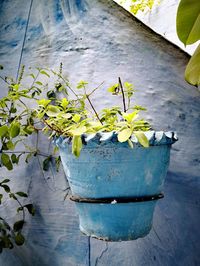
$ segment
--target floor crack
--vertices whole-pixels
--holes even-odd
[[[100,256],[97,257],[95,262],[95,266],[97,266],[99,261],[107,251],[108,249],[108,244],[106,241],[106,246],[104,250],[101,252]]]

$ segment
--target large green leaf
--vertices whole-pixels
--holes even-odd
[[[200,39],[200,0],[181,0],[181,1],[178,8],[176,21],[177,33],[180,40],[186,45],[194,43]]]
[[[13,122],[10,127],[10,136],[13,138],[17,137],[19,135],[20,131],[20,123],[18,122]]]
[[[196,50],[194,54],[191,58],[186,68],[185,73],[185,77],[186,81],[192,85],[196,86],[200,85],[200,43]]]
[[[132,133],[132,130],[129,128],[125,128],[127,129],[124,129],[118,133],[118,140],[119,142],[123,142],[127,141],[130,137]]]
[[[4,125],[0,127],[0,137],[4,137],[8,131],[8,126]]]
[[[82,147],[82,141],[81,136],[73,136],[72,143],[72,153],[77,157],[81,156],[80,155],[80,154]]]
[[[2,153],[1,157],[1,161],[4,166],[9,170],[12,170],[13,168],[13,167],[12,163],[8,154]]]
[[[134,134],[138,140],[139,142],[142,146],[147,148],[148,146],[149,148],[149,142],[147,138],[143,132],[141,131],[135,131]]]

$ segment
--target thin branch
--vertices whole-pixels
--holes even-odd
[[[20,201],[18,200],[16,196],[15,195],[15,199],[18,203],[22,209],[23,215],[23,221],[25,221],[25,213],[24,208]]]
[[[43,119],[43,122],[53,131],[55,131],[61,134],[64,132],[62,131],[57,128],[56,129],[47,122],[47,120]]]
[[[86,94],[86,97],[88,101],[96,116],[100,123],[103,125],[103,124],[98,115],[98,114],[95,109],[89,97],[90,96]]]
[[[125,114],[127,110],[126,107],[125,96],[123,87],[120,76],[118,79],[119,81],[119,85],[122,93],[123,105]]]
[[[6,78],[5,80],[1,75],[0,77],[3,81],[9,85],[11,84],[7,81],[6,82]]]
[[[94,90],[91,90],[93,91],[89,93],[88,96],[91,96],[98,88],[99,90],[99,86],[100,87],[103,85],[104,81],[102,83],[97,86]]]
[[[4,151],[5,154],[25,154],[36,153],[37,151],[37,155],[45,157],[49,157],[49,154],[43,153],[39,151],[35,150],[33,151]],[[53,156],[51,156],[54,158],[57,158]]]

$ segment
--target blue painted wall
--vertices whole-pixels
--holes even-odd
[[[20,64],[24,64],[28,66],[46,66],[57,67],[62,60],[64,67],[64,72],[74,83],[81,79],[90,80],[92,85],[96,85],[105,80],[105,88],[116,80],[119,75],[124,80],[133,82],[138,90],[135,103],[146,106],[150,113],[145,117],[151,121],[155,129],[170,130],[176,130],[179,136],[179,140],[173,147],[170,166],[165,185],[165,198],[158,203],[154,218],[154,228],[147,237],[135,241],[116,243],[106,243],[86,237],[79,232],[78,225],[78,218],[73,203],[63,199],[67,191],[68,186],[62,170],[58,175],[53,168],[49,173],[44,173],[41,169],[41,158],[36,157],[29,166],[22,164],[16,169],[15,177],[1,168],[1,175],[11,176],[16,190],[19,186],[29,193],[31,199],[36,205],[36,216],[28,221],[25,230],[27,241],[23,247],[4,252],[0,257],[0,266],[38,266],[48,265],[57,266],[86,265],[161,266],[170,266],[174,265],[191,266],[200,264],[198,253],[200,244],[199,217],[199,200],[200,144],[199,140],[200,122],[200,94],[198,90],[186,84],[183,78],[184,68],[188,60],[188,56],[162,38],[151,31],[110,0],[79,0],[74,1],[66,0],[43,0],[9,0],[0,2],[0,62],[5,66],[4,75],[17,75]],[[104,97],[104,88],[93,101],[97,109],[110,103],[109,99]],[[9,212],[10,208],[15,209],[8,200],[0,210],[8,218],[13,219]],[[45,146],[46,140],[40,136],[40,148],[48,150]],[[0,96],[6,93],[2,81]],[[29,142],[35,143],[34,137]]]

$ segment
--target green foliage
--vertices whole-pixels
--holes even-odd
[[[12,199],[18,203],[19,207],[16,212],[22,211],[23,215],[21,216],[24,217],[20,220],[16,221],[13,225],[9,225],[7,221],[2,217],[0,217],[0,254],[5,248],[12,249],[14,246],[14,244],[19,245],[17,246],[23,245],[24,241],[25,243],[25,239],[22,234],[22,230],[25,223],[25,209],[29,209],[28,210],[31,215],[34,215],[35,210],[32,204],[27,204],[23,205],[20,201],[18,197],[28,198],[27,197],[29,196],[25,193],[20,191],[21,192],[15,192],[17,193],[12,192],[8,184],[11,180],[6,178],[7,179],[3,179],[0,183],[0,193],[1,191],[0,198],[0,204],[2,204],[2,199],[3,199],[5,195],[3,194],[2,190],[5,191],[8,196]]]
[[[185,78],[191,85],[198,86],[200,83],[200,43],[195,52],[191,58],[186,68],[185,73]]]
[[[178,5],[177,18],[176,26],[177,28],[177,33],[180,40],[186,45],[192,44],[199,40],[200,38],[200,4],[199,0],[181,0],[179,6]]]
[[[157,5],[161,2],[158,0],[116,0],[116,2],[117,2],[123,6],[123,5],[128,4],[130,12],[132,12],[135,16],[139,11],[143,12],[147,12],[152,10],[153,6]]]
[[[100,132],[109,132],[114,131],[118,133],[118,141],[123,143],[127,141],[131,148],[133,147],[130,140],[131,135],[135,134],[140,144],[144,147],[148,147],[148,141],[142,131],[146,131],[150,129],[150,126],[148,122],[142,119],[138,119],[139,113],[147,109],[140,106],[131,106],[131,100],[135,92],[133,84],[126,82],[122,83],[120,77],[119,82],[109,87],[107,90],[112,95],[121,97],[122,101],[122,106],[113,106],[103,109],[98,112],[91,101],[91,96],[100,86],[91,90],[87,90],[88,82],[81,80],[75,88],[70,87],[68,79],[66,82],[65,95],[62,99],[56,98],[52,100],[48,99],[41,99],[37,101],[38,105],[37,114],[38,118],[44,122],[43,132],[50,134],[51,137],[63,135],[72,139],[72,153],[77,157],[79,156],[82,148],[82,134],[88,134]],[[48,169],[49,159],[44,160],[43,169]],[[69,96],[68,90],[73,94]],[[141,132],[136,135],[135,132]]]
[[[178,7],[176,22],[177,33],[180,40],[186,45],[192,44],[200,40],[200,1],[198,0],[181,0]],[[185,77],[186,81],[192,85],[197,86],[200,84],[200,45],[199,45],[194,54],[190,60],[187,66],[185,73]]]
[[[130,103],[135,92],[134,87],[131,83],[127,82],[122,83],[120,77],[117,83],[111,86],[108,90],[108,97],[119,97],[122,101],[121,106],[110,106],[97,112],[91,100],[91,96],[101,87],[99,86],[93,89],[88,89],[89,85],[88,82],[81,80],[77,85],[75,89],[71,87],[68,80],[62,74],[62,63],[58,72],[54,70],[37,68],[33,73],[27,73],[28,81],[24,82],[25,66],[22,67],[19,77],[16,82],[13,78],[1,77],[7,86],[7,95],[0,99],[0,167],[4,167],[11,172],[15,168],[23,158],[27,164],[33,156],[44,156],[42,167],[43,171],[48,171],[52,163],[55,163],[57,171],[61,161],[60,157],[54,154],[45,154],[39,150],[38,143],[38,135],[41,130],[51,138],[62,135],[71,138],[72,142],[72,152],[76,157],[80,156],[81,150],[83,145],[82,140],[82,134],[88,134],[100,132],[114,132],[118,133],[118,142],[127,142],[132,149],[133,144],[130,138],[134,134],[143,147],[148,147],[148,141],[142,132],[150,129],[149,123],[142,119],[139,119],[139,113],[145,110],[145,108]],[[11,225],[2,217],[0,217],[0,252],[5,248],[12,249],[15,245],[23,245],[25,239],[22,233],[25,220],[26,212],[34,216],[35,210],[31,203],[23,202],[20,201],[28,200],[28,194],[22,191],[13,192],[9,185],[10,179],[1,176],[0,189],[0,204],[3,204],[5,198],[9,198],[14,201],[19,205],[16,211],[22,217]],[[32,147],[27,145],[26,137],[35,134],[37,141],[36,146]],[[18,151],[19,143],[21,148],[24,144],[24,149]],[[29,106],[33,106],[35,102],[35,107],[31,108]]]
[[[26,154],[25,161],[28,163],[32,156],[42,155],[49,159],[49,155],[41,154],[36,143],[36,147],[30,147],[26,145],[26,139],[28,136],[33,134],[38,135],[38,133],[41,129],[36,126],[38,126],[38,122],[35,111],[29,107],[33,102],[39,100],[40,95],[46,85],[40,80],[41,76],[45,77],[49,79],[50,77],[47,70],[38,68],[36,69],[35,73],[28,74],[29,82],[24,82],[24,76],[25,68],[23,65],[18,78],[15,82],[14,78],[1,77],[7,87],[7,95],[0,99],[0,167],[4,167],[10,171],[14,170],[16,166],[23,157],[22,155]],[[2,204],[6,198],[14,201],[18,203],[17,213],[22,214],[22,219],[14,223],[14,225],[9,225],[3,217],[0,217],[0,252],[2,252],[4,248],[13,248],[14,244],[21,245],[23,244],[25,240],[22,234],[23,226],[25,222],[26,211],[27,212],[34,216],[35,211],[33,205],[30,203],[22,204],[19,199],[25,200],[28,196],[25,192],[21,191],[15,192],[11,191],[9,184],[8,186],[9,179],[1,177],[2,181],[0,183],[0,204]],[[41,103],[45,106],[52,100],[52,93],[51,95],[51,99]],[[55,87],[57,86],[59,79],[59,72],[57,76]],[[50,96],[49,90],[47,89],[47,95]],[[21,149],[24,143],[24,149]],[[0,70],[4,69],[0,66]],[[63,105],[67,105],[64,101]],[[20,143],[20,151],[18,148]],[[52,106],[54,110],[56,107]]]

